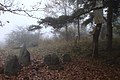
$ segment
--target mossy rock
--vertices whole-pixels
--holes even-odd
[[[8,55],[6,61],[5,60],[4,70],[4,74],[9,76],[12,75],[16,75],[17,73],[20,69],[20,64],[19,63],[16,55]]]
[[[23,65],[23,66],[27,66],[31,64],[30,54],[28,50],[27,50],[25,46],[22,46],[20,49],[19,59],[19,63]]]
[[[59,58],[56,54],[52,54],[51,57],[51,65],[59,65],[60,63],[60,59]]]
[[[44,58],[44,63],[48,65],[48,67],[51,63],[51,54],[47,54],[49,55],[45,55]]]
[[[66,53],[65,55],[64,53],[62,57],[63,63],[67,62],[71,62],[71,58],[70,54]]]
[[[64,67],[60,65],[52,65],[48,66],[48,69],[51,70],[60,70],[58,71],[63,70],[64,70]]]
[[[44,63],[48,65],[48,66],[51,65],[59,65],[60,64],[60,60],[58,56],[55,54],[47,54],[49,55],[45,55],[44,59]]]

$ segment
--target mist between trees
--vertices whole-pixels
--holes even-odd
[[[19,48],[22,44],[26,44],[27,47],[33,47],[38,46],[38,43],[40,39],[41,33],[40,35],[40,31],[33,32],[29,32],[26,28],[20,27],[16,27],[18,28],[12,31],[10,31],[12,32],[8,34],[6,40],[6,47],[17,48]]]
[[[55,34],[55,35],[63,40],[63,35],[65,35],[65,38],[64,38],[66,41],[71,39],[75,40],[73,39],[77,38],[79,42],[79,40],[82,39],[82,35],[86,35],[87,34],[89,35],[89,31],[91,36],[90,39],[92,39],[93,53],[93,57],[99,56],[98,55],[98,50],[99,36],[102,35],[102,38],[106,38],[107,47],[106,45],[108,51],[111,51],[112,49],[112,42],[114,34],[116,36],[117,36],[116,33],[119,33],[119,29],[118,27],[120,24],[119,20],[120,12],[120,1],[118,0],[56,0],[50,0],[52,1],[46,0],[46,3],[42,4],[44,2],[42,1],[41,1],[33,5],[30,9],[30,10],[26,8],[24,4],[21,4],[21,7],[17,6],[17,7],[12,4],[15,2],[10,2],[11,4],[4,3],[0,3],[1,6],[0,9],[3,13],[7,11],[12,13],[14,14],[23,15],[23,14],[20,13],[24,13],[24,17],[25,16],[29,16],[29,17],[38,19],[38,26],[34,25],[31,26],[29,30],[30,31],[37,29],[41,29],[41,25],[43,27],[49,27],[49,26],[54,28],[54,32],[51,32]],[[30,34],[31,36],[25,39],[21,39],[16,42],[16,41],[12,43],[17,43],[17,46],[19,42],[21,44],[24,43],[30,45],[34,45],[39,41],[32,43],[27,43],[28,38],[30,39],[32,36],[34,34]],[[34,16],[31,12],[36,12],[34,11],[39,11],[44,12],[44,18]],[[71,27],[73,27],[74,28],[72,32],[71,33],[69,29]],[[10,44],[12,39],[9,40],[10,35],[9,34],[8,41],[11,41],[9,42]],[[104,9],[108,9],[106,10],[106,14],[104,13],[103,12]],[[42,5],[44,5],[44,7],[39,7]],[[89,36],[88,37],[87,35],[88,40],[89,40]],[[70,38],[74,36],[74,38]],[[10,22],[8,21],[7,21],[8,23]],[[27,36],[25,35],[24,35],[25,37]],[[68,35],[70,34],[71,36]],[[19,38],[15,39],[16,40]],[[14,6],[14,8],[12,7]],[[17,34],[16,32],[15,34]],[[7,5],[9,6],[6,6]]]
[[[60,40],[65,40],[66,38],[66,32],[64,28],[63,28],[60,30],[55,30],[51,31],[51,35],[52,33],[51,37],[44,35],[47,33],[42,33],[41,30],[29,31],[28,28],[22,27],[20,26],[18,27],[14,30],[10,32],[12,33],[7,34],[7,37],[5,39],[5,47],[8,48],[12,48],[16,49],[21,47],[20,46],[23,44],[26,44],[27,47],[35,47],[39,45],[40,46],[41,44],[40,43],[51,40],[55,41]],[[76,31],[78,30],[72,27],[68,27],[68,33],[67,33],[69,41],[70,41],[74,40],[77,34]],[[81,37],[83,38],[87,38],[89,35],[89,39],[90,37],[89,33],[85,30],[82,30],[81,33]]]
[[[46,0],[46,4],[45,2],[44,7],[42,9],[44,13],[44,18],[37,17],[31,14],[32,11],[37,11],[41,10],[40,4],[41,6],[42,2],[42,1],[35,4],[32,8],[34,10],[29,10],[24,7],[15,9],[11,7],[11,3],[10,7],[0,3],[1,8],[0,9],[3,13],[7,11],[16,14],[20,15],[21,12],[30,17],[38,19],[37,23],[39,24],[35,25],[31,25],[27,28],[19,27],[14,30],[9,34],[7,35],[6,42],[6,46],[5,50],[1,50],[2,55],[5,56],[2,52],[11,54],[23,52],[23,54],[27,52],[29,56],[28,58],[29,60],[31,55],[31,63],[28,67],[24,67],[22,68],[20,74],[19,72],[17,77],[13,76],[14,80],[21,79],[30,80],[28,79],[39,80],[93,80],[119,80],[120,78],[120,23],[120,0]],[[44,28],[50,28],[48,27],[52,27],[51,31],[50,31],[53,35],[52,37],[46,36],[48,37],[44,37],[44,33],[43,35],[42,30]],[[70,60],[67,61],[72,61],[69,63],[64,63],[63,55],[65,54],[67,53],[66,57],[71,58]],[[2,65],[5,57],[1,57]],[[0,76],[3,76],[3,80],[7,77],[3,75]],[[16,52],[20,49],[17,48],[21,48],[20,52]],[[24,55],[24,59],[26,59],[26,54]],[[7,48],[9,50],[8,52],[7,52]],[[8,48],[12,48],[10,50]],[[24,6],[23,3],[22,6]],[[22,45],[23,47],[20,46]],[[54,70],[56,71],[51,71]]]

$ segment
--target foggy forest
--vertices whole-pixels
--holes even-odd
[[[120,0],[39,0],[35,2],[28,8],[27,5],[27,1],[25,4],[18,0],[0,0],[0,17],[6,13],[10,13],[16,15],[22,16],[29,17],[29,19],[37,19],[36,24],[32,24],[20,26],[16,26],[16,28],[6,35],[4,42],[0,42],[0,80],[120,80],[120,29]],[[0,18],[0,27],[4,28],[6,25],[11,23],[10,19],[5,22]],[[44,29],[48,31],[43,33]],[[13,26],[9,26],[10,29]]]

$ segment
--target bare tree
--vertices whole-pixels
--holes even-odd
[[[34,32],[30,32],[26,29],[21,27],[19,27],[15,30],[13,30],[9,35],[8,33],[8,37],[6,39],[6,43],[8,47],[17,48],[15,47],[20,47],[20,45],[24,43],[25,44],[27,45],[25,46],[32,47],[39,45],[38,44],[39,39],[40,35],[40,32],[36,32],[32,33]]]

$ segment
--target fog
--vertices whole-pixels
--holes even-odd
[[[21,26],[22,26],[26,27],[27,25],[36,24],[37,20],[29,17],[25,17],[23,16],[17,15],[10,13],[7,12],[3,14],[0,16],[0,18],[5,25],[6,26],[0,27],[0,41],[5,41],[6,34],[10,33],[12,29],[13,31],[16,27]],[[11,23],[6,23],[6,21],[9,21]]]
[[[16,27],[21,26],[28,27],[28,26],[33,24],[37,24],[37,21],[39,20],[30,17],[19,15],[8,12],[2,13],[1,11],[0,18],[0,19],[4,25],[3,27],[0,27],[0,42],[5,42],[6,35],[16,28]],[[16,2],[20,2],[20,4],[24,4],[27,9],[28,7],[28,9],[33,5],[37,3],[37,2],[41,0],[35,0],[31,1],[27,0],[16,0]],[[49,34],[49,30],[51,29],[43,29],[42,31],[44,34],[46,31],[48,35]],[[37,13],[36,11],[35,15],[38,15],[39,13],[39,17],[44,15],[41,14],[43,13],[41,12],[39,12]],[[8,20],[10,23],[7,23]],[[41,2],[44,3],[44,2],[45,1]],[[42,4],[41,7],[43,6]]]

